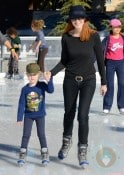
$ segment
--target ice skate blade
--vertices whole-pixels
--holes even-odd
[[[63,160],[65,158],[64,155],[59,154],[58,157],[58,159]]]
[[[79,163],[80,167],[83,167],[81,168],[85,169],[89,166],[89,162],[88,162],[84,161],[86,162],[81,162]]]
[[[44,160],[43,162],[42,160],[42,166],[46,167],[47,165],[48,167],[49,161],[48,160]]]
[[[25,162],[24,160],[20,160],[17,162],[19,167],[20,167],[24,166]]]
[[[59,154],[58,155],[58,159],[61,160],[65,159],[67,156],[65,156],[61,153]]]

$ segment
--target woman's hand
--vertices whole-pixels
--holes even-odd
[[[101,85],[100,92],[100,93],[103,97],[106,93],[107,91],[107,86],[105,85]]]

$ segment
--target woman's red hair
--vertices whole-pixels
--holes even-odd
[[[85,21],[81,32],[80,39],[82,41],[88,41],[90,38],[92,34],[96,33],[96,30],[92,29],[90,26],[88,21]],[[74,28],[71,21],[69,21],[65,28],[64,33],[70,33],[68,32],[74,29]]]

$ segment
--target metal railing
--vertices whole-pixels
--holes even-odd
[[[20,58],[21,61],[28,59],[28,60],[31,59],[35,59],[33,60],[37,59],[37,57],[36,53],[31,50],[29,50],[29,46],[35,39],[35,37],[33,36],[29,37],[20,37],[21,41]],[[45,37],[46,41],[47,41],[49,50],[47,54],[47,58],[52,59],[52,58],[56,59],[60,58],[61,50],[61,37]],[[9,58],[10,54],[10,52],[5,46],[1,45],[0,50],[0,72],[2,72],[3,62],[5,60]]]

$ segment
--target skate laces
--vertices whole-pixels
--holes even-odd
[[[42,154],[41,152],[42,160],[47,160],[48,158],[48,152],[43,152]]]
[[[24,159],[26,156],[26,154],[27,152],[25,148],[21,148],[20,150],[19,157],[20,159]]]
[[[43,160],[49,160],[49,156],[48,149],[47,148],[43,148],[41,152],[42,161]]]
[[[20,152],[19,158],[22,159],[24,159],[26,155],[26,152]]]
[[[70,148],[71,143],[71,139],[67,138],[64,138],[63,140],[63,144],[61,150],[64,152],[68,151],[66,150]]]
[[[80,147],[79,150],[79,155],[80,159],[85,160],[87,159],[87,148],[85,147]]]

